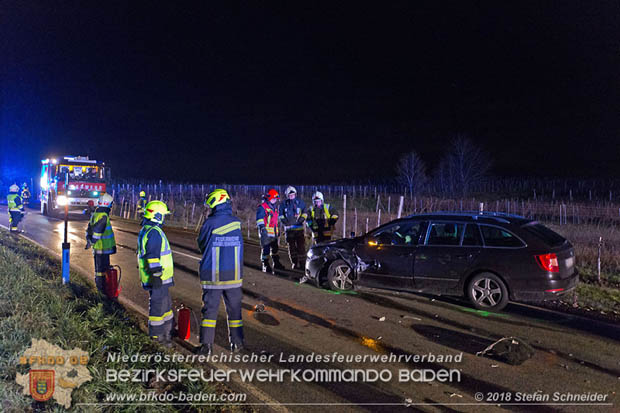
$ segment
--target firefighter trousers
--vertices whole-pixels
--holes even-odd
[[[103,294],[105,293],[105,274],[110,266],[110,254],[94,254],[95,281],[96,286],[99,292]]]
[[[243,345],[244,338],[241,308],[242,300],[242,291],[240,286],[236,288],[222,289],[203,289],[203,300],[202,317],[200,333],[200,342],[203,344],[213,344],[215,337],[215,330],[220,300],[223,295],[228,321],[229,338],[230,342],[239,345]]]
[[[291,230],[286,233],[286,240],[288,245],[289,253],[289,257],[292,265],[296,267],[303,267],[305,263],[306,254],[305,245],[305,235],[303,229],[299,230]]]
[[[22,218],[22,212],[20,211],[9,211],[9,223],[10,231],[14,231],[18,230],[18,225],[20,222]]]
[[[261,253],[261,262],[268,262],[270,255],[274,262],[279,262],[279,254],[278,237],[272,239],[274,240],[262,246]]]
[[[149,334],[152,338],[169,337],[173,328],[174,318],[172,308],[172,303],[168,285],[163,285],[149,289],[149,315],[148,326]]]

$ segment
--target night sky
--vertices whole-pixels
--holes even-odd
[[[360,182],[393,176],[396,159],[405,151],[416,149],[433,169],[456,133],[465,133],[488,152],[495,161],[493,173],[506,176],[587,176],[612,177],[620,172],[620,7],[617,1],[506,2],[440,1],[324,2],[231,2],[228,9],[210,7],[212,2],[188,3],[171,2],[97,2],[5,1],[0,2],[0,128],[2,173],[36,173],[41,159],[50,155],[87,154],[111,164],[115,177],[238,183],[301,183]]]

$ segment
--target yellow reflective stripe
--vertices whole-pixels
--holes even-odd
[[[222,285],[233,284],[237,284],[241,282],[241,280],[230,280],[228,281],[201,281],[201,284],[204,285]]]
[[[242,327],[243,325],[243,324],[242,320],[228,320],[228,326],[231,327]]]
[[[239,280],[239,247],[235,246],[234,249],[235,269],[235,280]]]
[[[218,282],[219,282],[219,277],[220,273],[219,269],[220,253],[220,247],[215,247],[215,281]]]
[[[173,315],[173,311],[171,310],[161,315],[163,316],[149,316],[149,321],[160,321],[172,316]]]
[[[147,258],[147,262],[150,263],[154,262],[158,262],[161,260],[158,258]]]
[[[204,327],[215,327],[216,325],[216,320],[207,319],[203,319],[201,323],[201,326]]]
[[[326,219],[330,219],[329,204],[324,204],[324,209],[325,217]]]
[[[235,230],[237,229],[241,230],[241,226],[240,222],[233,222],[213,230],[213,233],[218,235],[222,235]]]
[[[259,224],[264,223],[264,220],[262,219],[257,219],[256,223]]]

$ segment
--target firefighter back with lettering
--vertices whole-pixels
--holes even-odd
[[[197,240],[202,256],[199,270],[203,302],[201,327],[200,332],[201,354],[210,354],[213,346],[220,298],[223,296],[228,318],[228,324],[229,338],[231,351],[237,351],[243,348],[243,326],[241,312],[243,268],[243,239],[241,229],[241,221],[233,215],[230,197],[225,189],[216,189],[206,197],[205,203],[212,211],[203,224]]]
[[[7,197],[9,220],[9,228],[10,232],[19,232],[18,225],[22,219],[24,212],[24,207],[22,199],[19,193],[19,188],[15,183],[9,187],[9,193]]]
[[[110,266],[110,255],[116,253],[116,246],[114,234],[109,216],[113,202],[113,197],[107,193],[100,196],[98,200],[98,206],[91,216],[86,232],[87,245],[92,245],[94,258],[95,276],[95,283],[99,292],[105,294],[105,273]]]
[[[286,198],[280,205],[279,213],[280,219],[284,228],[289,251],[289,255],[293,269],[303,269],[305,266],[305,255],[306,257],[305,244],[304,228],[303,224],[307,216],[305,203],[301,199],[297,197],[297,191],[294,187],[290,186],[285,191]]]
[[[156,200],[148,203],[145,207],[144,216],[141,224],[142,228],[138,236],[137,258],[140,278],[143,288],[149,292],[149,311],[148,328],[150,337],[166,346],[171,346],[171,334],[174,322],[171,298],[169,288],[174,285],[173,276],[174,271],[172,253],[169,242],[161,227],[165,218],[170,212],[166,203]]]

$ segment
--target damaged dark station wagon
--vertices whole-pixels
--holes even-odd
[[[574,289],[578,281],[573,248],[569,241],[537,221],[514,215],[498,213],[437,213],[414,215],[389,222],[362,236],[333,241],[314,246],[308,251],[305,272],[307,277],[318,286],[326,284],[333,290],[351,290],[357,285],[393,290],[464,296],[478,309],[499,311],[505,307],[509,300],[536,302],[554,299]]]

